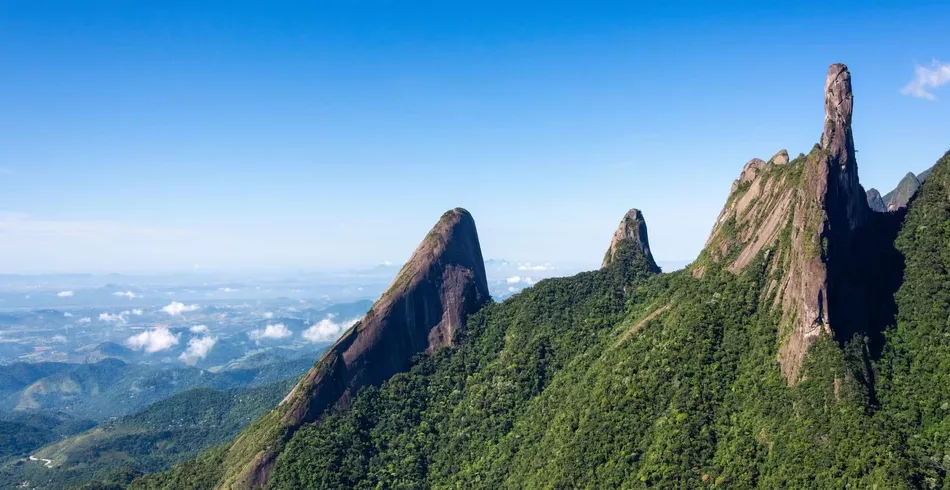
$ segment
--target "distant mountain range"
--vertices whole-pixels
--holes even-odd
[[[867,191],[867,202],[869,206],[873,211],[880,212],[895,211],[906,207],[910,200],[916,193],[932,171],[933,166],[917,175],[909,171],[900,181],[895,189],[882,196],[877,189],[872,188]]]

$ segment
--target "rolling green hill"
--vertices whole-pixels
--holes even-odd
[[[11,487],[25,480],[29,481],[37,488],[57,489],[80,485],[91,480],[109,480],[117,470],[131,471],[135,474],[158,471],[211,447],[225,442],[245,426],[274,406],[296,382],[296,377],[246,390],[217,391],[206,388],[193,389],[157,402],[134,414],[101,424],[87,431],[41,448],[33,453],[36,458],[50,461],[48,468],[39,462],[17,462],[0,470],[0,486]],[[5,423],[0,421],[0,430],[6,429]],[[36,437],[32,432],[18,435]],[[32,450],[43,444],[33,444]]]
[[[29,378],[30,382],[10,382],[11,386],[20,390],[10,390],[0,404],[9,411],[34,411],[63,412],[77,418],[105,421],[112,417],[128,415],[157,401],[192,388],[205,387],[222,390],[263,385],[298,375],[313,365],[310,356],[287,356],[261,352],[246,362],[237,362],[216,372],[181,365],[169,366],[127,363],[115,358],[107,358],[95,363],[57,365],[54,373],[37,379]]]

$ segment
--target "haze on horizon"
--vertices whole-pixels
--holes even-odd
[[[650,6],[618,2],[595,9],[571,2],[453,4],[291,5],[279,10],[268,5],[167,2],[157,6],[49,1],[8,3],[0,17],[0,59],[10,68],[0,82],[0,273],[162,271],[166,270],[367,267],[385,261],[402,263],[444,210],[462,205],[475,217],[485,257],[539,262],[598,264],[622,215],[631,206],[644,210],[654,256],[662,263],[691,261],[698,254],[742,164],[754,157],[766,159],[784,147],[793,157],[817,143],[822,115],[820,80],[830,62],[846,62],[855,76],[854,92],[861,101],[853,123],[862,185],[888,192],[906,172],[927,169],[946,149],[950,38],[922,34],[943,32],[950,5],[877,2],[873,5],[808,1],[779,7],[750,2],[677,2]],[[818,26],[841,40],[833,51]]]

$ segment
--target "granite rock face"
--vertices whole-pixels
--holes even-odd
[[[773,308],[781,309],[782,341],[778,355],[782,371],[789,383],[797,382],[803,360],[809,348],[822,333],[842,338],[852,334],[851,313],[866,305],[866,291],[845,287],[855,279],[854,256],[858,255],[858,237],[871,218],[867,194],[859,183],[851,125],[853,106],[850,72],[844,64],[833,64],[829,68],[825,84],[825,119],[819,143],[807,154],[788,162],[787,152],[781,151],[767,163],[755,158],[746,164],[713,228],[701,258],[692,267],[693,277],[703,277],[711,263],[720,263],[732,273],[741,274],[762,252],[768,255],[771,279],[763,298]],[[843,332],[835,332],[836,319]]]
[[[602,262],[602,269],[625,258],[635,258],[645,260],[651,272],[656,273],[661,272],[651,253],[646,224],[642,212],[637,209],[631,209],[625,214],[613,236],[609,247]]]
[[[789,155],[787,150],[783,149],[778,152],[770,159],[769,163],[776,165],[785,165],[789,163]]]
[[[234,464],[242,469],[236,474],[227,476],[223,488],[257,488],[266,486],[270,473],[283,445],[301,425],[317,421],[332,407],[345,408],[362,387],[379,384],[407,368],[411,358],[420,353],[429,353],[452,344],[457,332],[464,328],[467,316],[477,311],[490,300],[484,264],[474,220],[466,210],[457,208],[445,213],[418,247],[387,290],[360,321],[343,334],[269,416],[270,436],[245,439],[268,441],[261,447],[242,447],[242,436],[237,439],[230,451],[241,459]]]

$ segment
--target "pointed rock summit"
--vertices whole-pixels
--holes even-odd
[[[650,249],[646,224],[641,211],[637,209],[631,209],[625,214],[613,236],[610,245],[602,263],[602,268],[608,267],[611,263],[619,262],[629,258],[641,258],[646,261],[650,272],[659,273],[660,269],[655,262]]]
[[[868,212],[866,194],[859,183],[852,130],[853,97],[851,83],[851,76],[846,65],[838,63],[830,66],[825,85],[825,119],[824,130],[821,137],[821,147],[827,160],[826,168],[820,168],[821,175],[813,176],[826,182],[813,181],[809,183],[817,184],[819,192],[826,191],[827,195],[823,198],[819,194],[819,199],[826,201],[824,208],[839,215],[828,218],[852,230],[863,224]]]
[[[867,202],[869,207],[872,211],[879,212],[887,212],[887,207],[880,193],[877,189],[872,188],[867,190]]]
[[[420,244],[386,291],[361,320],[343,334],[287,396],[278,408],[236,439],[229,452],[229,468],[240,468],[235,474],[225,476],[224,488],[258,488],[266,485],[273,465],[283,445],[301,425],[319,420],[327,410],[336,406],[345,407],[362,387],[379,384],[405,369],[413,355],[427,353],[452,344],[456,334],[465,327],[466,317],[480,309],[490,299],[485,268],[474,220],[466,210],[457,208],[445,213]]]
[[[763,252],[769,259],[771,280],[764,298],[781,311],[783,340],[779,352],[782,371],[789,383],[797,382],[804,357],[812,343],[823,333],[848,338],[854,326],[848,318],[865,306],[857,289],[846,287],[854,276],[853,255],[860,247],[856,232],[870,220],[869,196],[860,185],[851,126],[853,105],[850,73],[844,64],[832,64],[825,80],[824,123],[820,141],[809,154],[788,161],[787,152],[781,151],[770,159],[770,165],[756,158],[745,165],[739,178],[733,184],[728,201],[719,216],[700,258],[691,266],[693,277],[702,278],[710,267],[720,264],[736,275],[741,273]],[[834,332],[834,325],[841,325],[842,332]]]
[[[789,163],[789,155],[787,150],[783,149],[778,152],[770,159],[769,163],[776,165],[785,165]]]
[[[908,172],[901,180],[896,188],[883,197],[887,211],[893,211],[904,208],[919,189],[923,180],[911,172]]]

